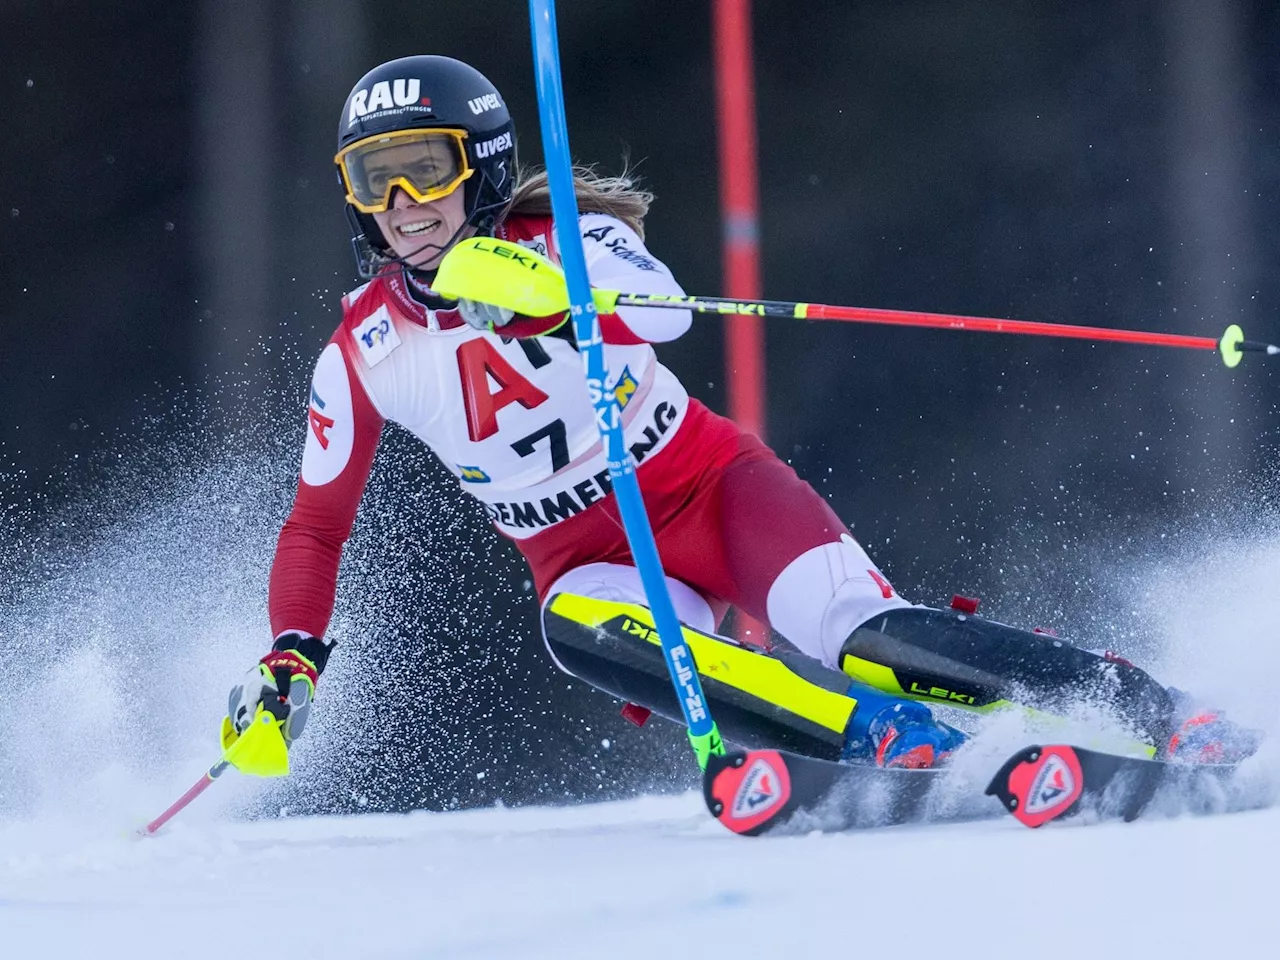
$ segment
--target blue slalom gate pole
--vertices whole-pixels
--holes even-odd
[[[529,0],[542,139],[554,217],[576,338],[584,362],[588,391],[605,451],[613,488],[630,547],[661,642],[661,646],[700,768],[705,768],[709,757],[725,750],[704,697],[694,659],[684,643],[638,483],[636,465],[625,442],[620,411],[607,367],[598,315],[592,295],[579,228],[563,94],[554,0]]]

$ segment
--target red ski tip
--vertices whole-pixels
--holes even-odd
[[[785,761],[777,751],[759,750],[730,755],[722,769],[715,771],[708,790],[711,811],[725,827],[736,833],[749,835],[760,831],[768,821],[782,812],[791,796],[791,780]]]
[[[1084,790],[1084,776],[1079,757],[1070,746],[1028,747],[1013,757],[996,776],[987,792],[997,794],[1013,816],[1025,825],[1034,828],[1070,813]]]

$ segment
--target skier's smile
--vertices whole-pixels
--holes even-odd
[[[405,258],[409,266],[420,268],[429,268],[437,266],[445,247],[466,221],[464,190],[458,189],[446,196],[427,203],[416,203],[403,190],[395,189],[391,209],[373,215],[387,242],[396,256]],[[471,234],[472,230],[466,230],[458,239]]]

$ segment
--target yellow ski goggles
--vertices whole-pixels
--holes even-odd
[[[335,157],[347,194],[347,202],[364,214],[385,212],[390,206],[393,190],[399,187],[416,202],[424,203],[449,195],[474,174],[464,145],[468,134],[464,129],[437,128],[433,129],[412,129],[371,136],[357,141],[342,149]]]

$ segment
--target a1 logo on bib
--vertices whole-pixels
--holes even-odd
[[[335,343],[330,343],[322,352],[315,369],[307,412],[308,428],[301,469],[302,480],[309,485],[320,486],[331,482],[341,474],[349,461],[354,442],[353,407],[349,379],[341,348]]]

